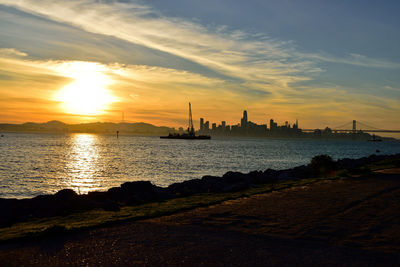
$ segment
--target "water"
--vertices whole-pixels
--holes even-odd
[[[195,178],[200,178],[205,175],[221,175],[228,171],[248,172],[255,170],[264,170],[268,168],[284,169],[308,163],[313,156],[320,154],[328,154],[334,158],[357,158],[374,154],[377,148],[384,154],[400,153],[400,142],[333,141],[290,139],[223,139],[201,140],[171,140],[152,137],[121,136],[117,138],[111,135],[79,134],[62,135],[48,134],[5,133],[0,139],[0,197],[11,197],[22,198],[45,194],[54,193],[65,188],[70,188],[81,194],[96,190],[106,190],[127,181],[148,180],[159,186],[167,186],[173,183]]]

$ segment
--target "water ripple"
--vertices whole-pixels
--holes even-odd
[[[320,154],[328,154],[335,158],[357,158],[374,154],[377,148],[384,154],[400,153],[400,142],[381,142],[302,140],[284,139],[235,139],[189,140],[172,140],[149,137],[121,136],[117,139],[114,135],[78,134],[63,135],[49,134],[24,134],[7,134],[7,138],[0,142],[0,197],[16,197],[20,198],[53,193],[65,188],[71,188],[80,193],[85,193],[95,190],[106,190],[127,181],[148,180],[159,186],[167,186],[172,183],[209,175],[221,175],[228,171],[248,172],[254,170],[264,170],[268,168],[283,169],[308,163],[313,156]]]

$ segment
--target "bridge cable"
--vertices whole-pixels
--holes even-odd
[[[364,123],[362,122],[357,121],[357,126],[359,123],[362,127],[363,126],[367,127],[367,129],[363,129],[366,130],[368,130],[369,127],[369,129],[376,130],[384,130]]]
[[[346,123],[342,125],[333,127],[332,129],[346,128],[344,127],[346,126],[351,126],[352,128],[352,122],[348,123]]]

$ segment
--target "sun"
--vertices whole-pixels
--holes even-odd
[[[97,63],[89,62],[71,62],[69,63],[61,64],[57,69],[65,76],[73,79],[73,82],[65,86],[58,91],[55,96],[55,99],[60,102],[63,110],[69,114],[86,115],[99,115],[104,113],[107,108],[115,99],[111,94],[107,87],[113,82],[106,73],[106,67]]]

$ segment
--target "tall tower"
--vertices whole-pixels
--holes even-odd
[[[204,118],[200,118],[200,130],[202,131],[204,128]]]
[[[353,120],[353,130],[352,128],[353,133],[356,133],[356,120]]]
[[[276,127],[275,123],[273,119],[270,119],[270,130],[272,131],[276,129]]]
[[[298,129],[298,119],[296,119],[296,123],[293,125],[293,129]]]
[[[247,111],[245,109],[243,112],[243,117],[241,121],[241,127],[243,128],[247,128],[248,119],[247,115]]]

